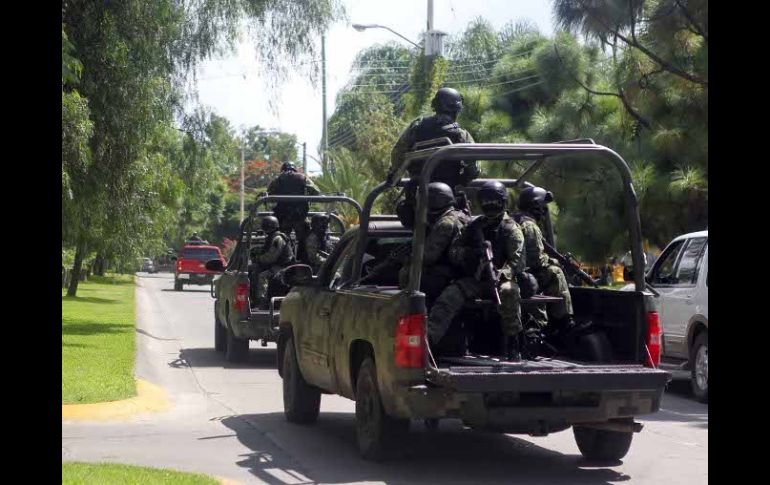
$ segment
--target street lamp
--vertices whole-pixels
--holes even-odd
[[[387,30],[400,37],[416,47],[420,49],[420,46],[406,37],[390,28],[386,26],[377,24],[352,24],[353,28],[358,31],[361,32],[367,29],[380,28]]]

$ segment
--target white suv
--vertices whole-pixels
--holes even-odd
[[[646,280],[660,295],[658,301],[663,337],[662,355],[664,362],[671,364],[681,364],[681,368],[690,370],[693,393],[700,402],[708,402],[708,230],[687,234],[677,237],[665,248],[646,276]]]

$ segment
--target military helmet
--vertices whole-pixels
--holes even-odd
[[[329,221],[329,216],[325,214],[314,214],[311,219],[311,230],[316,231],[324,230],[328,227]]]
[[[428,209],[432,212],[445,210],[447,208],[455,204],[455,199],[454,194],[450,186],[445,183],[439,182],[433,182],[428,185]]]
[[[297,171],[296,167],[293,162],[287,161],[282,164],[281,169],[282,172],[289,171],[297,172],[295,171]]]
[[[485,182],[480,188],[477,194],[478,199],[485,216],[492,218],[500,216],[504,212],[508,199],[508,191],[504,184],[495,180]]]
[[[277,231],[279,227],[279,222],[277,218],[273,216],[267,216],[262,219],[261,224],[261,229],[267,233],[271,233]]]
[[[521,191],[518,200],[518,207],[520,210],[528,212],[539,218],[545,215],[546,205],[554,200],[552,193],[540,187],[528,187]]]
[[[438,90],[432,100],[431,105],[435,112],[440,113],[446,113],[455,114],[460,112],[463,107],[463,99],[461,94],[456,90],[452,88],[447,88],[445,87]]]

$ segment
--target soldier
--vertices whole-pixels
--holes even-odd
[[[332,244],[328,234],[329,216],[324,214],[314,214],[311,219],[311,229],[306,241],[306,246],[305,251],[309,265],[312,267],[314,273],[317,273],[321,265],[325,262],[330,251]]]
[[[449,249],[453,240],[458,237],[461,231],[469,221],[470,217],[455,208],[456,202],[452,190],[447,184],[439,182],[433,182],[428,185],[428,229],[424,244],[423,267],[420,289],[426,293],[426,297],[430,301],[437,297],[456,275],[456,270],[451,264],[449,258]],[[405,254],[406,263],[399,272],[400,285],[403,289],[407,285],[410,271],[409,254]]]
[[[545,295],[563,298],[563,301],[549,306],[547,311],[543,308],[531,309],[530,314],[542,329],[550,321],[554,330],[563,330],[573,327],[571,297],[565,275],[557,261],[547,256],[544,249],[542,232],[537,223],[545,216],[547,209],[546,205],[554,199],[552,193],[540,187],[528,187],[521,191],[518,200],[518,207],[520,211],[514,217],[521,227],[524,236],[525,244],[526,260],[525,264],[529,272],[535,276],[539,287]]]
[[[430,116],[416,118],[401,135],[391,152],[391,165],[387,175],[387,182],[392,185],[401,177],[405,154],[413,149],[416,143],[440,137],[447,137],[454,143],[474,143],[472,136],[457,123],[456,119],[462,108],[462,97],[459,92],[451,88],[440,88],[432,100],[431,106],[437,114]],[[479,170],[475,161],[467,163],[463,161],[442,163],[433,173],[430,181],[446,183],[454,190],[479,176]],[[405,227],[412,227],[414,219],[414,202],[419,175],[422,168],[422,163],[413,163],[408,168],[411,183],[404,189],[405,197],[398,205],[396,211]]]
[[[489,282],[482,281],[471,275],[475,273],[484,254],[484,248],[479,244],[489,240],[492,247],[494,267],[500,271],[499,296],[502,304],[498,307],[504,339],[501,353],[510,360],[520,360],[517,336],[522,330],[520,303],[520,289],[514,278],[518,273],[523,272],[523,264],[524,238],[520,227],[505,211],[508,195],[505,186],[497,181],[488,181],[478,190],[478,197],[483,213],[466,226],[461,235],[453,243],[448,254],[455,265],[466,267],[465,275],[443,291],[431,309],[427,323],[428,334],[431,345],[439,342],[457,314],[467,302],[483,296],[488,296]]]
[[[266,238],[262,250],[259,254],[252,254],[252,261],[257,267],[258,274],[256,284],[259,292],[259,296],[263,298],[267,296],[267,292],[269,281],[276,273],[294,261],[294,257],[288,237],[283,233],[279,231],[279,223],[277,218],[272,216],[262,218],[261,227],[266,234]]]
[[[274,206],[273,211],[279,222],[279,228],[286,236],[290,236],[293,229],[296,233],[297,247],[303,250],[309,227],[306,218],[309,208],[309,202],[279,202]],[[298,172],[293,163],[289,162],[284,162],[281,168],[281,174],[269,184],[267,191],[269,195],[318,195],[320,192],[311,179]],[[301,259],[305,259],[301,253]]]

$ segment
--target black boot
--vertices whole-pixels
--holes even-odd
[[[518,335],[512,336],[508,335],[503,337],[503,350],[502,354],[505,360],[513,362],[521,361],[521,357],[519,341]]]

